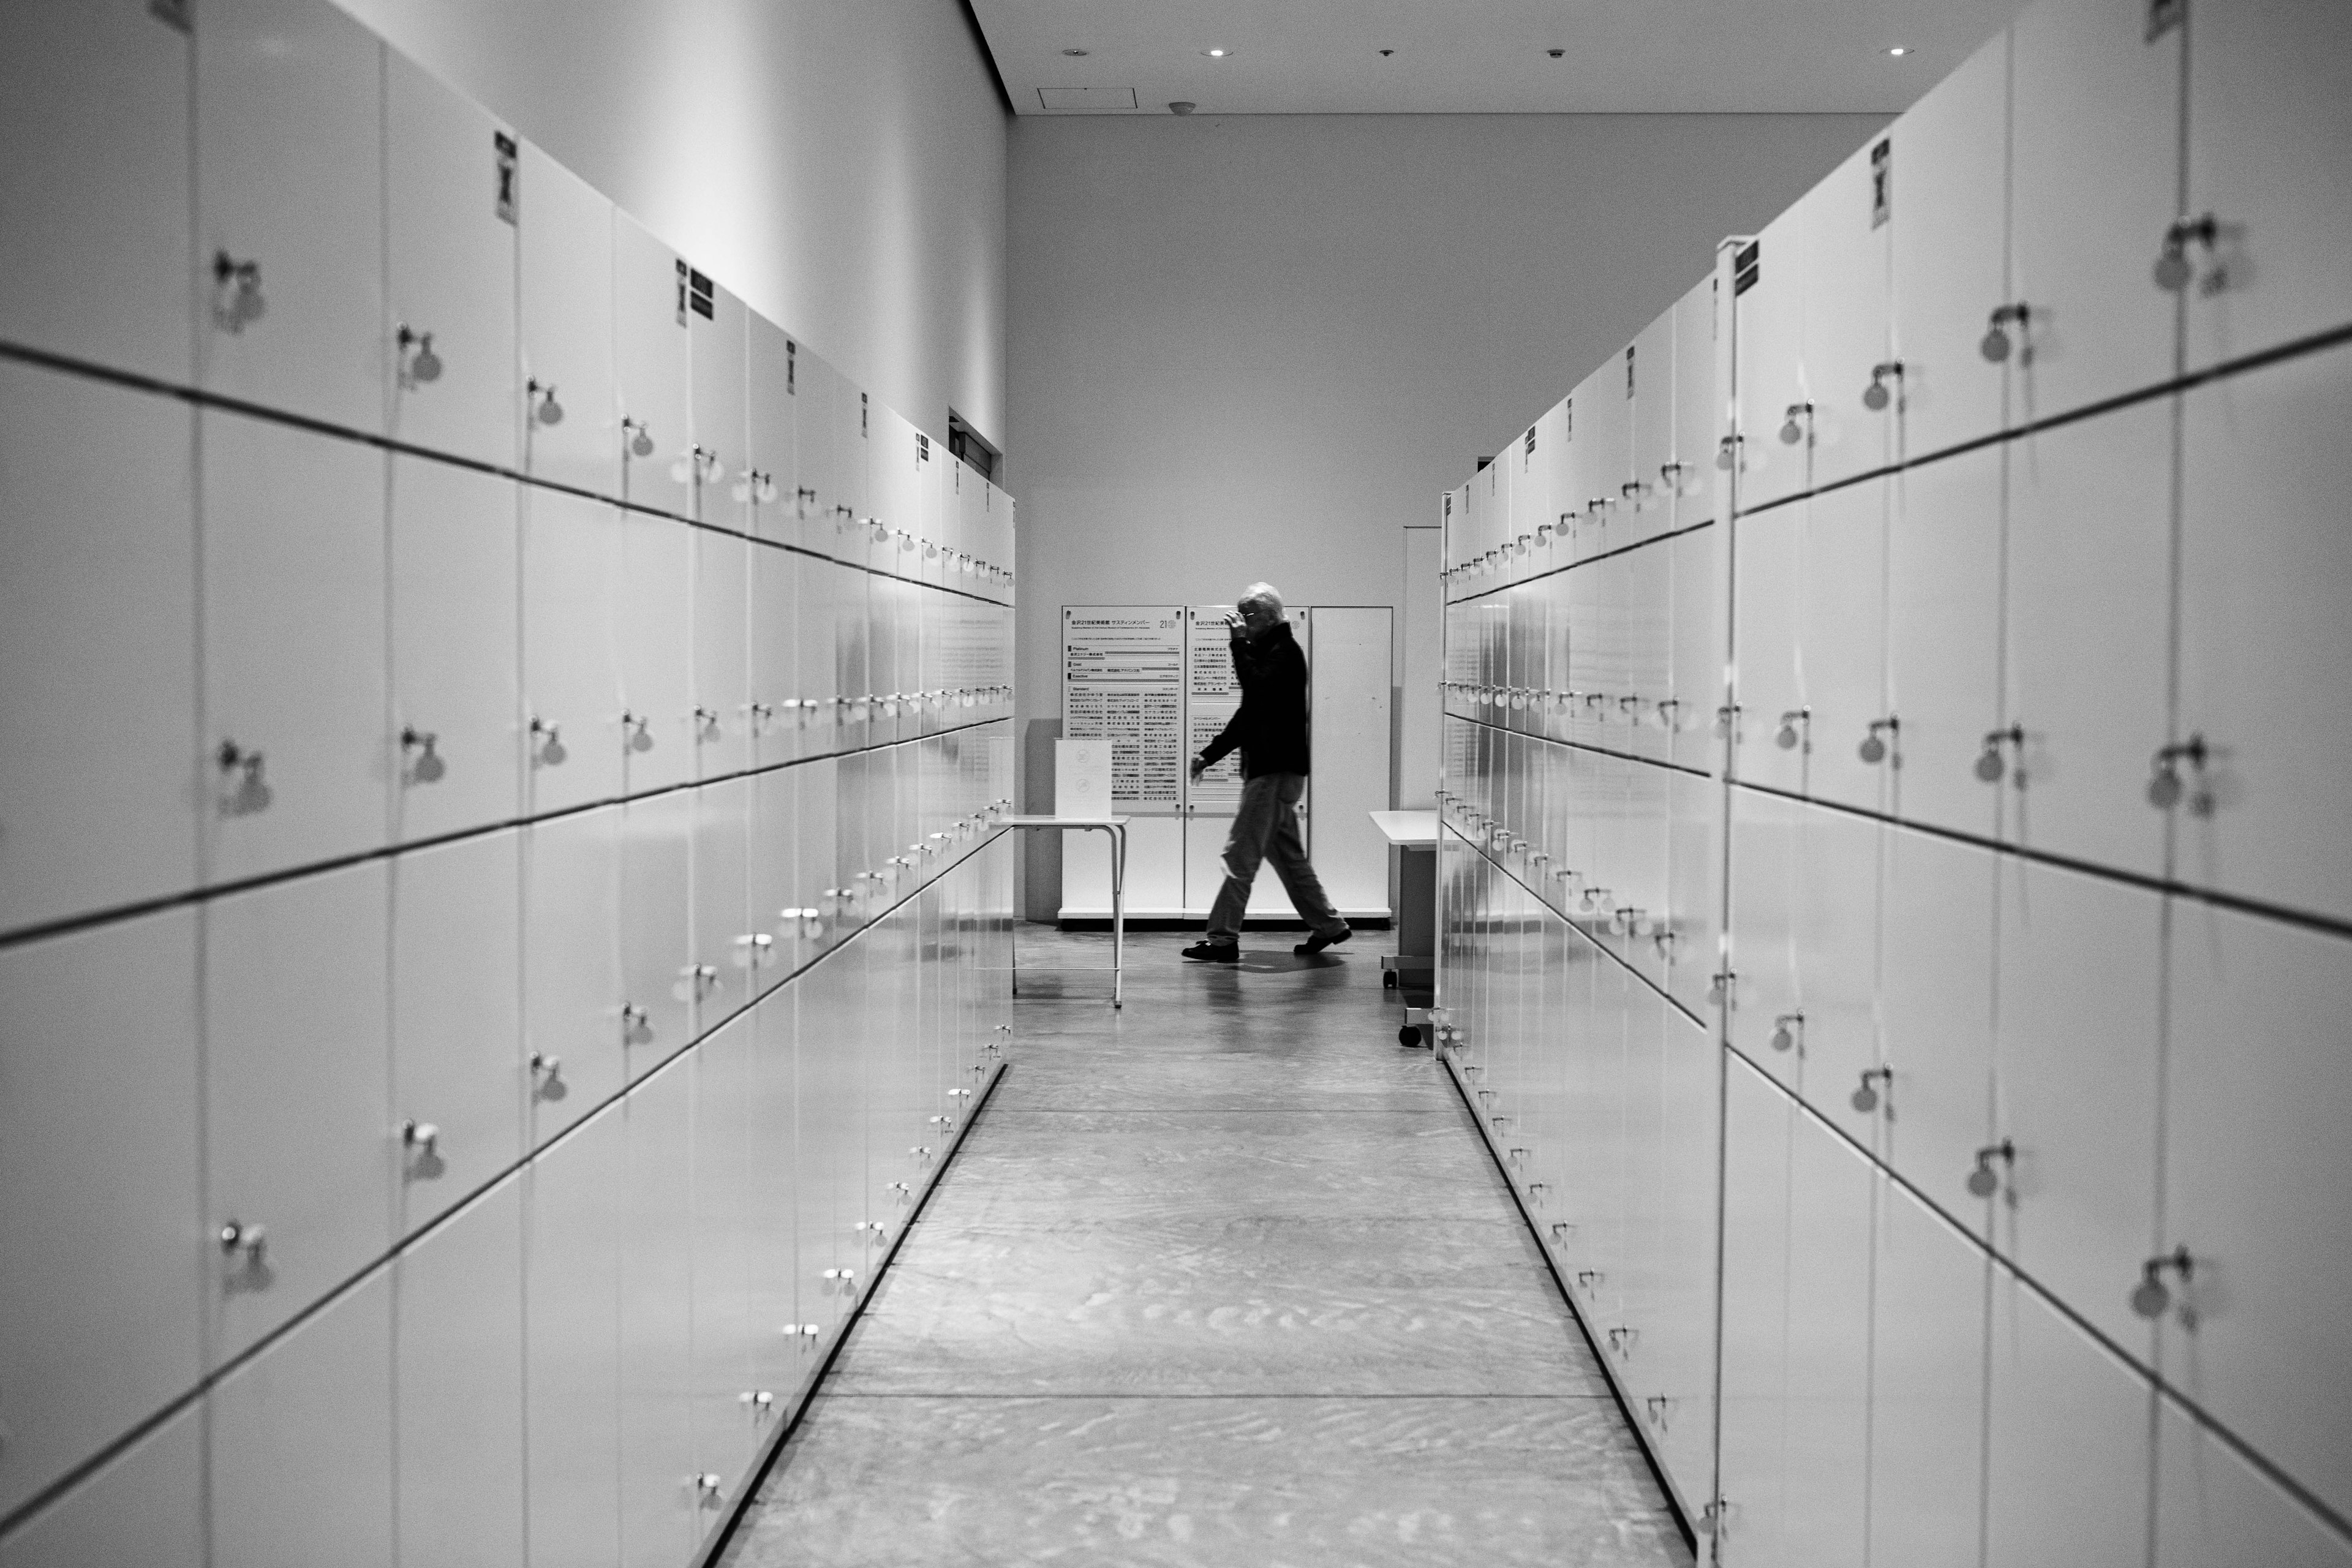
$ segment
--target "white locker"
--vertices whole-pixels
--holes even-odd
[[[625,744],[621,645],[616,621],[624,606],[621,513],[607,503],[538,487],[521,487],[523,550],[520,580],[523,720],[529,812],[538,815],[619,797],[623,792]]]
[[[181,385],[194,381],[192,304],[194,268],[188,211],[193,59],[188,31],[152,6],[125,0],[95,6],[83,0],[28,0],[10,7],[10,47],[0,62],[0,139],[12,150],[0,172],[0,209],[11,216],[0,234],[0,340]]]
[[[1666,546],[1671,554],[1673,731],[1670,760],[1678,767],[1711,773],[1720,773],[1724,747],[1716,727],[1717,710],[1725,701],[1725,681],[1727,583],[1724,542],[1730,531],[1721,524],[1682,534]]]
[[[1792,946],[1799,982],[1794,1050],[1780,1050],[1780,1026],[1744,1009],[1743,1044],[1764,1033],[1766,1048],[1777,1056],[1801,1055],[1797,1079],[1804,1097],[1824,1120],[1874,1152],[1883,1152],[1882,1131],[1892,1119],[1892,1099],[1884,1081],[1864,1077],[1882,1068],[1877,982],[1882,828],[1874,820],[1814,806],[1794,806],[1797,829],[1792,868]],[[1853,1098],[1866,1082],[1876,1082],[1881,1091],[1874,1107]]]
[[[2145,804],[2148,754],[2164,741],[2169,718],[2172,631],[2172,404],[2154,400],[2024,437],[2013,444],[2007,468],[2005,720],[2021,733],[1979,763],[2009,795],[2001,807],[2006,837],[2037,850],[2155,879],[2165,873],[2165,817]]]
[[[0,1029],[0,1186],[13,1195],[0,1221],[0,1247],[12,1261],[0,1281],[0,1514],[12,1510],[138,1421],[194,1385],[201,1368],[200,1335],[208,1267],[200,1205],[196,915],[185,909],[0,951],[0,987],[10,1002]]]
[[[614,353],[613,206],[609,201],[530,142],[522,143],[520,169],[525,204],[519,227],[518,283],[524,466],[532,477],[619,499],[623,442],[618,435]]]
[[[201,380],[210,393],[373,435],[383,430],[390,356],[384,328],[382,43],[329,0],[214,0],[198,17],[195,52],[196,289]]]
[[[691,1306],[691,1415],[694,1472],[719,1476],[729,1498],[779,1409],[780,1390],[754,1385],[751,1345],[757,1302],[751,1292],[752,1270],[760,1243],[752,1165],[752,1052],[755,1020],[739,1017],[703,1043],[695,1054],[691,1208],[692,1279],[686,1294]]]
[[[517,388],[517,231],[520,211],[520,147],[510,130],[394,49],[383,50],[387,434],[404,443],[503,468],[516,465],[522,409]]]
[[[1572,491],[1560,500],[1562,508],[1575,514],[1579,558],[1622,547],[1633,538],[1622,489],[1633,478],[1632,401],[1627,393],[1625,367],[1622,352],[1602,362],[1574,390],[1572,446],[1575,455],[1570,471],[1581,493]]]
[[[1722,787],[1714,781],[1678,773],[1670,778],[1666,899],[1656,942],[1665,961],[1666,986],[1670,995],[1696,1018],[1712,1016],[1707,994],[1720,962],[1719,879],[1722,868]]]
[[[614,208],[612,227],[614,374],[619,419],[621,493],[627,501],[680,516],[690,516],[698,466],[692,434],[692,394],[689,365],[690,271],[686,263],[628,215]]]
[[[797,479],[793,499],[803,546],[835,556],[853,537],[840,527],[842,498],[835,478],[840,461],[835,452],[833,403],[843,395],[839,376],[826,362],[802,344],[787,340],[787,383],[793,401],[794,458]]]
[[[1795,420],[1810,450],[1808,481],[1813,487],[1827,487],[1884,467],[1892,456],[1900,384],[1891,356],[1891,245],[1896,185],[1891,136],[1882,133],[1852,154],[1797,204],[1803,256],[1801,321],[1802,402],[1809,405]]]
[[[685,323],[688,328],[692,446],[688,466],[692,517],[750,534],[753,489],[746,483],[749,454],[749,311],[741,300],[691,267],[686,274]]]
[[[835,740],[839,750],[861,749],[887,738],[880,727],[880,712],[872,700],[877,688],[871,660],[871,622],[880,612],[881,599],[871,575],[856,565],[839,563],[833,570],[834,584],[827,597],[832,613],[832,658],[836,692],[845,700],[836,710],[844,716]]]
[[[2046,0],[2023,9],[2013,23],[2010,114],[2010,264],[2013,296],[2030,310],[2025,336],[2032,353],[2015,356],[2013,421],[2022,426],[2159,384],[2173,375],[2179,337],[2175,298],[2151,284],[2150,268],[2180,200],[2183,26],[2172,26],[2151,39],[2147,0]],[[2131,476],[2130,458],[2118,452],[2112,472]]]
[[[767,942],[747,944],[750,996],[755,998],[788,978],[807,955],[808,927],[799,910],[805,906],[798,895],[796,826],[793,814],[797,784],[792,771],[776,770],[759,773],[748,781],[751,795],[745,881],[746,931],[766,937]]]
[[[836,864],[839,762],[832,758],[823,758],[793,767],[788,774],[793,789],[793,816],[796,837],[794,906],[820,910],[816,936],[822,946],[831,946],[843,939],[844,910],[833,893],[840,888]]]
[[[1985,1563],[2084,1564],[2103,1568],[2138,1568],[2147,1561],[2151,1389],[2144,1381],[2009,1271],[1993,1267],[1985,1502]]]
[[[0,1540],[0,1568],[203,1568],[203,1406],[193,1404],[169,1418],[68,1493]]]
[[[709,784],[691,792],[692,830],[693,964],[699,982],[693,1032],[698,1037],[747,1005],[770,948],[753,940],[762,932],[747,908],[747,876],[753,781],[740,777]]]
[[[2352,1157],[2340,1131],[2352,1110],[2352,1068],[2343,1051],[2343,1020],[2352,999],[2352,942],[2181,899],[2171,909],[2163,1148],[2163,1225],[2151,1255],[2186,1246],[2194,1262],[2190,1279],[2163,1276],[2182,1309],[2164,1320],[2163,1369],[2216,1419],[2341,1515],[2352,1501],[2352,1341],[2341,1304],[2352,1284]],[[2108,1299],[2125,1301],[2128,1286],[2112,1280]]]
[[[746,765],[764,768],[791,761],[814,749],[819,734],[810,727],[809,710],[800,705],[803,690],[799,678],[800,581],[803,572],[816,570],[816,563],[786,550],[755,544],[748,550],[749,601],[747,699],[749,712],[750,744]]]
[[[2159,1015],[2163,910],[2160,896],[2124,884],[2006,858],[2000,871],[1995,1133],[2014,1146],[2014,1161],[1996,1152],[1985,1163],[1999,1184],[1995,1245],[2021,1269],[2133,1355],[2147,1353],[2149,1326],[2131,1313],[2128,1290],[2156,1238],[2160,1086],[2165,1057]],[[1927,1186],[1962,1203],[1976,1162]]]
[[[1902,363],[1900,457],[1915,461],[1998,432],[2006,421],[2006,369],[2031,341],[2032,321],[2021,326],[2002,311],[2012,305],[2003,239],[2008,202],[2008,132],[2011,39],[2006,27],[1913,105],[1891,128],[1898,215],[1891,239],[1895,357]],[[2001,334],[1991,345],[2003,358],[1987,358],[1989,333]]]
[[[1668,531],[1675,525],[1675,487],[1668,469],[1675,446],[1675,336],[1679,305],[1656,317],[1626,351],[1626,370],[1633,400],[1631,474],[1620,491],[1625,502],[1627,543]]]
[[[692,1462],[692,1177],[694,1057],[687,1055],[635,1087],[624,1104],[626,1130],[625,1184],[621,1204],[619,1349],[620,1465],[616,1489],[621,1510],[622,1562],[630,1568],[673,1568],[702,1535],[703,1492]]]
[[[520,1047],[521,984],[520,833],[509,830],[413,852],[389,861],[391,901],[391,1124],[400,1138],[395,1235],[413,1235],[511,1165],[521,1153],[528,1067]]]
[[[622,740],[626,791],[634,795],[686,783],[694,776],[696,755],[692,662],[695,530],[670,518],[635,510],[620,512],[620,566],[611,613],[618,650],[623,702]]]
[[[1743,518],[1734,525],[1736,672],[1734,773],[1741,782],[1792,794],[1802,794],[1811,743],[1811,712],[1807,671],[1800,641],[1805,583],[1806,501]]]
[[[1885,831],[1879,1007],[1885,1061],[1895,1076],[1882,1087],[1887,1107],[1880,1145],[1891,1167],[1930,1198],[1941,1211],[1980,1237],[1990,1237],[1994,1201],[1968,1188],[1978,1152],[1999,1142],[1992,1123],[1996,859],[1990,850],[1892,826]],[[2073,955],[2058,952],[2051,962],[2064,963]]]
[[[391,1270],[377,1270],[221,1381],[207,1395],[209,1562],[262,1568],[314,1568],[324,1562],[361,1568],[389,1568],[394,1560],[394,1412]]]
[[[1883,1175],[1876,1180],[1871,1337],[1868,1560],[1926,1568],[1979,1568],[1980,1553],[1990,1264],[1979,1247]]]
[[[620,1559],[619,1508],[614,1486],[619,1466],[620,1255],[627,1199],[627,1125],[623,1107],[614,1105],[534,1161],[526,1173],[525,1264],[528,1538],[531,1568],[614,1568]]]
[[[1660,1241],[1653,1321],[1643,1331],[1643,1376],[1636,1382],[1644,1417],[1680,1498],[1694,1512],[1711,1498],[1714,1463],[1714,1404],[1717,1321],[1716,1297],[1719,1210],[1717,1184],[1720,1146],[1721,1057],[1707,1030],[1667,1009],[1664,1016],[1660,1161]]]
[[[2186,216],[2192,225],[2210,214],[2217,223],[2211,246],[2191,238],[2186,250],[2187,362],[2192,371],[2352,323],[2352,196],[2335,174],[2352,154],[2352,16],[2332,0],[2242,0],[2197,13],[2187,94]],[[2156,262],[2164,235],[2150,234],[2146,256]]]
[[[398,1142],[387,1102],[386,877],[380,862],[214,900],[204,907],[205,1179],[213,1366],[224,1363],[379,1258],[387,1245]]]
[[[1891,772],[1874,739],[1887,745],[1885,674],[1885,552],[1892,481],[1876,478],[1812,497],[1804,506],[1803,577],[1796,622],[1808,716],[1802,729],[1811,748],[1805,764],[1806,789],[1812,797],[1864,810],[1884,812],[1892,797]]]
[[[634,1081],[666,1060],[691,1040],[697,1005],[719,978],[700,973],[691,950],[691,847],[694,803],[690,792],[675,792],[628,802],[621,813],[620,951],[623,1005],[621,1032],[628,1077]]]
[[[2158,1402],[2157,1516],[2153,1568],[2226,1568],[2238,1563],[2262,1563],[2267,1568],[2342,1568],[2352,1560],[2352,1542],[2248,1461],[2210,1428],[2196,1422],[2168,1398]]]
[[[772,995],[753,1016],[746,1089],[750,1134],[745,1205],[750,1220],[744,1325],[750,1350],[750,1387],[772,1394],[774,1402],[758,1414],[761,1426],[781,1417],[789,1397],[815,1365],[808,1337],[797,1332],[804,1288],[796,1251],[799,1199],[793,1048],[795,991]]]
[[[1737,509],[1746,513],[1808,489],[1808,416],[1814,400],[1805,374],[1803,353],[1807,259],[1804,240],[1810,216],[1807,196],[1769,223],[1759,233],[1756,281],[1734,301],[1737,373],[1732,389],[1741,455],[1736,487]]]
[[[393,838],[404,843],[510,820],[521,811],[524,757],[519,668],[520,544],[516,486],[509,480],[451,465],[396,454],[389,461],[388,547],[391,712],[394,763]]]
[[[1627,648],[1625,690],[1617,706],[1617,721],[1623,725],[1618,747],[1634,755],[1657,762],[1668,761],[1672,740],[1666,725],[1674,710],[1664,707],[1672,687],[1672,563],[1666,546],[1655,545],[1626,552],[1619,567],[1623,589],[1623,626]],[[1540,651],[1542,644],[1539,621],[1529,641]],[[1539,715],[1529,714],[1530,729],[1541,729]]]
[[[1718,1562],[1748,1568],[1796,1568],[1811,1563],[1816,1542],[1792,1541],[1788,1531],[1786,1432],[1792,1393],[1788,1357],[1792,1265],[1791,1134],[1796,1108],[1774,1087],[1741,1060],[1726,1063],[1718,1484],[1719,1505],[1715,1543]]]
[[[1874,1200],[1877,1180],[1868,1161],[1811,1118],[1797,1114],[1790,1123],[1789,1279],[1784,1507],[1790,1561],[1809,1568],[1864,1562],[1866,1541],[1870,1367],[1860,1349],[1870,1342]]]
[[[530,1105],[530,1142],[535,1149],[595,1110],[625,1081],[624,1041],[635,1021],[622,1016],[624,993],[620,952],[620,840],[623,807],[610,806],[535,823],[524,831],[521,927],[524,1063]]]
[[[200,416],[203,531],[201,614],[206,785],[202,807],[210,824],[207,877],[218,884],[377,847],[384,840],[392,746],[385,733],[383,455],[365,446],[208,410]]]
[[[750,604],[752,546],[744,539],[709,528],[692,531],[692,701],[691,724],[695,776],[706,780],[739,773],[752,763],[754,718],[751,690]],[[761,555],[781,553],[760,548]]]
[[[1900,725],[1883,764],[1896,768],[1892,799],[1903,820],[1990,839],[1997,830],[1997,795],[1979,778],[1979,763],[2001,740],[2000,656],[2004,448],[1984,447],[1906,470],[1896,477],[1888,530],[1886,612],[1888,708]]]
[[[911,576],[918,566],[919,552],[919,527],[920,507],[916,434],[911,424],[894,410],[877,405],[869,407],[867,450],[867,512],[881,531],[869,534],[868,563],[877,570]]]
[[[524,1178],[504,1180],[401,1256],[394,1268],[397,1555],[399,1563],[436,1568],[453,1563],[521,1564],[525,1557],[526,1509],[524,1284]]]
[[[873,563],[871,476],[873,462],[869,448],[871,403],[868,395],[836,370],[828,407],[837,530],[834,547],[836,557],[850,565],[867,565]]]
[[[176,403],[13,363],[0,366],[0,512],[10,523],[0,534],[0,703],[13,738],[0,752],[0,929],[18,929],[192,887],[197,876],[197,800],[209,806],[209,778],[198,771],[197,715],[194,416]],[[118,443],[102,464],[89,461],[83,435],[103,429]]]
[[[1685,294],[1675,306],[1673,395],[1673,450],[1657,476],[1662,493],[1674,497],[1673,527],[1688,528],[1717,518],[1717,445],[1726,411],[1717,390],[1717,283],[1711,275]]]
[[[1391,638],[1390,609],[1318,606],[1314,611],[1316,667],[1310,692],[1312,745],[1326,762],[1317,779],[1316,868],[1333,904],[1341,910],[1388,915],[1388,843],[1368,814],[1388,808]]]
[[[742,489],[747,530],[754,538],[795,545],[805,542],[795,494],[800,483],[795,457],[794,345],[780,328],[755,312],[747,312],[745,452],[743,460],[733,467],[733,483]]]
[[[800,557],[794,602],[795,684],[801,699],[816,706],[802,708],[803,755],[824,755],[845,746],[845,706],[835,700],[842,695],[835,639],[835,598],[849,586],[841,568],[828,560]]]
[[[2352,450],[2341,437],[2352,421],[2352,348],[2338,348],[2196,388],[2186,395],[2182,425],[2182,516],[2179,539],[2179,702],[2170,748],[2202,743],[2204,754],[2158,763],[2179,778],[2178,877],[2242,897],[2343,920],[2352,917],[2352,836],[2328,829],[2352,815],[2352,727],[2332,720],[2332,703],[2352,676],[2352,626],[2343,610],[2352,588],[2352,532],[2343,526],[2343,498],[2352,487]]]
[[[791,989],[794,1000],[796,1246],[802,1338],[808,1342],[806,1364],[816,1364],[852,1304],[864,1265],[859,1233],[851,1227],[863,1219],[866,1128],[863,1113],[863,1060],[853,1046],[862,1036],[855,1007],[862,980],[857,949],[830,953]],[[942,1157],[952,1131],[927,1125],[922,1138],[908,1141]]]

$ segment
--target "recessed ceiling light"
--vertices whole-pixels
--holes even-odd
[[[1075,58],[1082,58],[1090,54],[1087,49],[1081,47],[1068,47],[1060,51],[1065,57]]]
[[[1911,51],[1908,46],[1897,46],[1888,47],[1885,52],[1890,58],[1902,58],[1907,56]]]
[[[1230,51],[1223,47],[1210,47],[1200,52],[1212,58],[1223,58],[1229,55]]]

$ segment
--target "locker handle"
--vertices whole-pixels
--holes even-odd
[[[564,410],[556,398],[556,385],[551,383],[542,383],[533,378],[526,383],[527,402],[530,405],[531,417],[539,424],[551,426],[560,424],[564,416]]]
[[[1809,737],[1811,710],[1809,706],[1781,712],[1775,738],[1776,746],[1784,751],[1797,749],[1801,740]],[[1801,736],[1801,725],[1804,732]]]
[[[747,467],[741,473],[730,494],[737,502],[754,502],[758,504],[771,504],[777,499],[778,491],[772,474]]]
[[[1890,1091],[1894,1070],[1890,1068],[1874,1068],[1861,1070],[1858,1087],[1850,1098],[1851,1104],[1857,1112],[1869,1113],[1877,1110],[1881,1102],[1881,1083]]]
[[[2021,750],[2026,734],[2021,726],[2014,724],[2005,729],[1986,732],[1981,750],[1973,770],[1976,777],[1985,783],[1994,783],[2002,778],[2007,769],[2007,763],[2002,751],[2004,745]]]
[[[2184,793],[2179,765],[2184,762],[2201,773],[2208,761],[2208,749],[2200,732],[2190,736],[2187,742],[2164,746],[2155,752],[2152,764],[2154,772],[2147,790],[2147,797],[2151,805],[2160,810],[2169,810],[2180,801]]]
[[[561,1057],[535,1052],[530,1061],[530,1068],[539,1080],[537,1089],[538,1097],[545,1099],[562,1098]]]
[[[625,443],[626,453],[641,459],[652,456],[655,450],[655,444],[648,426],[625,415],[620,426],[625,436],[630,438]]]
[[[622,1043],[625,1046],[646,1045],[654,1039],[648,1010],[638,1005],[625,1003],[620,1011],[622,1028]]]
[[[2024,301],[1999,305],[1990,313],[1988,330],[1979,345],[1981,356],[1989,363],[1999,363],[2006,361],[2011,353],[2012,342],[2009,328],[2013,325],[2021,338],[2029,327],[2032,310]]]
[[[1869,721],[1864,739],[1858,747],[1858,754],[1864,763],[1874,765],[1884,761],[1888,752],[1888,738],[1899,733],[1899,720],[1891,715],[1884,719]]]
[[[1904,374],[1904,366],[1900,361],[1888,361],[1873,366],[1871,382],[1862,395],[1862,402],[1866,409],[1873,412],[1882,412],[1894,401],[1894,393],[1888,385],[1890,379],[1899,387]]]
[[[694,1480],[699,1500],[705,1506],[711,1506],[723,1500],[723,1479],[718,1473],[704,1472],[695,1476]]]
[[[561,765],[569,754],[561,742],[559,725],[533,718],[529,728],[533,737],[544,737],[543,741],[533,747],[533,760],[536,764],[550,766]]]
[[[221,805],[224,816],[251,815],[267,809],[274,798],[274,793],[264,778],[266,755],[262,751],[244,749],[233,740],[223,740],[215,752],[216,764],[233,785]]]
[[[1999,1142],[1980,1148],[1975,1154],[1975,1167],[1967,1178],[1966,1186],[1971,1194],[1979,1198],[1990,1198],[2000,1190],[2002,1177],[1992,1169],[1994,1161],[2000,1160],[2006,1168],[2013,1168],[2016,1151],[2012,1141],[2005,1138]]]
[[[262,1265],[267,1245],[265,1227],[257,1223],[246,1223],[233,1218],[224,1222],[217,1234],[217,1240],[224,1253],[232,1256],[241,1255],[244,1267],[257,1268]]]
[[[2195,273],[2186,250],[2192,240],[2202,245],[2210,256],[2217,247],[2221,228],[2214,215],[2209,212],[2195,218],[2177,220],[2168,226],[2152,275],[2157,288],[2174,294],[2185,290]]]
[[[404,1121],[402,1128],[402,1140],[404,1146],[420,1151],[428,1157],[436,1154],[440,1131],[436,1124],[421,1122],[412,1119]]]
[[[698,705],[692,710],[698,740],[715,740],[720,738],[721,734],[719,713],[715,710]]]
[[[236,260],[224,249],[216,251],[213,268],[215,287],[213,311],[215,325],[233,335],[240,333],[245,326],[265,315],[267,305],[261,291],[260,268],[257,260]]]
[[[1735,972],[1725,970],[1717,973],[1711,976],[1709,988],[1706,994],[1706,1001],[1710,1004],[1725,1004],[1735,992],[1737,976]]]
[[[446,774],[446,763],[437,752],[437,734],[406,726],[401,732],[400,742],[404,752],[414,752],[419,753],[409,766],[407,782],[418,784],[433,784]]]
[[[1799,1046],[1801,1040],[1805,1015],[1801,1011],[1780,1015],[1774,1020],[1774,1028],[1769,1042],[1772,1049],[1778,1052],[1786,1052]]]
[[[2171,1292],[2161,1277],[2168,1272],[2175,1273],[2184,1288],[2192,1279],[2194,1261],[2185,1246],[2179,1246],[2170,1254],[2151,1258],[2144,1264],[2142,1279],[2130,1295],[2131,1308],[2137,1316],[2150,1320],[2160,1318],[2171,1302]]]
[[[1585,913],[1596,912],[1606,906],[1606,901],[1610,896],[1611,890],[1603,887],[1587,886],[1582,895],[1580,907]]]
[[[1716,466],[1718,470],[1728,472],[1735,468],[1737,451],[1743,443],[1743,437],[1736,434],[1725,436],[1719,439],[1716,459]]]
[[[645,752],[653,750],[656,743],[650,729],[650,716],[625,711],[621,716],[621,723],[625,734],[625,749],[631,752]]]
[[[1788,405],[1785,421],[1779,433],[1782,445],[1796,446],[1806,438],[1815,406],[1808,401]]]
[[[417,331],[403,322],[397,329],[396,339],[400,360],[399,380],[403,386],[411,388],[436,381],[444,370],[443,363],[433,348],[433,332]]]

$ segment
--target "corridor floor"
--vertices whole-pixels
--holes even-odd
[[[943,1563],[1349,1565],[1687,1564],[1691,1558],[1585,1343],[1457,1097],[1426,1051],[1399,1048],[1399,1011],[1379,984],[1377,932],[1313,960],[1291,956],[1292,933],[1251,933],[1238,969],[1181,963],[1172,934],[1130,938],[1125,1012],[1108,1008],[1107,976],[1035,973],[1030,963],[1108,962],[1108,940],[1024,925],[1013,1065],[925,1210],[721,1560],[726,1568]]]

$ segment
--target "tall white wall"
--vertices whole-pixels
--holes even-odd
[[[655,5],[619,0],[347,0],[346,7],[398,48],[507,120],[763,314],[786,326],[879,399],[941,438],[950,406],[995,444],[1004,444],[1004,190],[1006,123],[990,65],[955,5],[931,0],[668,0]]]

